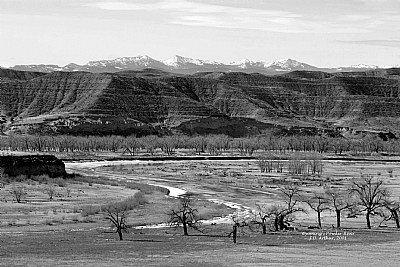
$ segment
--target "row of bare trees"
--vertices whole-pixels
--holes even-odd
[[[287,160],[279,160],[279,155],[265,155],[257,158],[257,164],[261,172],[271,172],[275,171],[281,173],[287,170],[289,174],[299,175],[297,174],[315,175],[319,175],[323,172],[323,168],[322,157],[317,154],[313,154],[305,156],[298,155],[294,154]]]
[[[384,221],[394,220],[397,228],[400,228],[399,216],[400,208],[400,201],[391,196],[383,181],[369,176],[364,176],[359,179],[352,181],[351,185],[347,188],[325,188],[322,192],[306,193],[300,188],[296,186],[290,185],[283,187],[280,191],[283,199],[282,204],[263,204],[257,203],[256,207],[251,216],[243,216],[238,213],[231,215],[232,226],[232,230],[229,234],[235,244],[239,228],[248,227],[252,229],[256,226],[260,227],[264,235],[270,230],[275,231],[289,230],[294,229],[293,223],[295,222],[297,213],[309,213],[309,209],[316,213],[318,226],[314,228],[322,228],[322,213],[329,211],[334,212],[336,216],[336,228],[341,229],[341,217],[346,213],[349,218],[355,217],[361,215],[365,216],[367,229],[372,229],[371,220],[371,216],[379,216]],[[184,235],[188,235],[188,228],[191,227],[199,232],[200,219],[191,197],[184,197],[180,199],[180,206],[168,213],[170,226],[182,226]]]
[[[346,210],[349,217],[355,217],[363,214],[365,216],[367,228],[371,229],[371,216],[380,216],[385,221],[393,220],[398,228],[400,228],[399,218],[400,206],[400,201],[392,196],[382,180],[374,178],[370,176],[363,176],[362,178],[352,181],[351,186],[347,188],[326,188],[321,192],[315,192],[310,195],[305,193],[296,186],[287,186],[281,190],[284,200],[285,205],[265,205],[257,204],[257,211],[255,215],[255,222],[263,227],[263,233],[265,233],[268,225],[272,225],[274,231],[286,230],[295,219],[295,214],[301,212],[308,213],[304,206],[307,206],[317,214],[317,218],[318,228],[322,228],[321,214],[326,211],[333,211],[336,215],[336,227],[341,228],[341,217]],[[306,205],[299,205],[301,203]]]
[[[361,139],[356,139],[334,138],[318,136],[280,136],[266,135],[259,137],[237,138],[233,138],[223,135],[197,136],[166,136],[162,137],[154,136],[147,136],[139,138],[132,136],[125,137],[119,136],[108,136],[104,137],[94,136],[83,137],[71,136],[10,135],[0,137],[0,150],[44,152],[92,152],[105,151],[127,153],[133,156],[140,152],[146,153],[152,155],[161,151],[163,154],[171,155],[175,153],[177,149],[187,149],[192,151],[197,154],[206,153],[210,155],[220,155],[227,151],[235,151],[241,155],[252,155],[256,152],[269,151],[284,153],[291,151],[302,151],[322,153],[327,152],[333,152],[339,155],[345,153],[360,154],[384,152],[390,154],[400,154],[400,141],[395,140],[383,142],[379,137],[368,137]]]

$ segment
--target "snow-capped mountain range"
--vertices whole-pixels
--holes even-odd
[[[188,58],[177,55],[163,61],[157,60],[145,55],[146,56],[126,57],[108,60],[91,61],[84,65],[80,65],[72,63],[62,67],[55,65],[46,65],[42,64],[36,65],[16,65],[10,68],[16,70],[45,72],[62,71],[84,71],[97,73],[104,72],[115,72],[133,70],[141,70],[147,68],[152,68],[167,71],[185,74],[189,74],[198,72],[217,71],[229,72],[240,71],[249,73],[256,72],[266,74],[273,74],[282,73],[299,70],[314,71],[336,72],[341,71],[358,71],[379,69],[379,66],[359,64],[347,67],[329,68],[320,68],[291,59],[281,59],[269,63],[265,61],[253,61],[246,59],[236,61],[226,64],[214,61]]]

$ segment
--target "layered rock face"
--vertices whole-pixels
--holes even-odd
[[[25,118],[43,116],[83,117],[95,120],[99,119],[99,123],[112,123],[111,118],[120,118],[133,121],[137,124],[160,125],[167,127],[177,126],[182,123],[208,117],[229,118],[245,117],[264,122],[278,123],[283,118],[293,121],[310,123],[327,120],[333,123],[345,119],[349,121],[383,117],[397,118],[400,114],[400,69],[349,73],[330,73],[306,71],[298,71],[278,76],[268,76],[256,74],[212,72],[189,75],[178,75],[150,69],[140,71],[132,71],[109,74],[105,73],[97,74],[82,72],[55,72],[48,74],[15,74],[16,79],[10,79],[13,75],[7,74],[8,80],[0,83],[0,106],[4,115]]]
[[[63,162],[59,159],[54,156],[48,155],[32,155],[30,156],[0,156],[0,166],[8,176],[13,177],[20,175],[34,176],[43,175],[47,175],[52,178],[59,177],[65,177],[67,174],[65,170],[65,166]]]
[[[42,76],[26,81],[16,81],[0,84],[0,88],[2,97],[0,104],[9,116],[14,116],[29,117],[38,116],[43,114],[69,112],[70,113],[79,113],[84,112],[85,108],[92,105],[97,99],[99,95],[107,86],[111,79],[110,75],[83,73],[54,72],[50,74]]]

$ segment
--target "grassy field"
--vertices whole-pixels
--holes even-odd
[[[184,237],[172,230],[143,230],[127,234],[125,241],[116,241],[114,233],[98,229],[85,231],[66,231],[22,233],[9,233],[0,235],[0,257],[2,266],[140,266],[396,266],[398,259],[399,234],[390,232],[364,231],[348,230],[355,235],[346,241],[307,240],[302,233],[285,233],[261,235],[253,233],[247,233],[239,238],[239,242],[235,245],[227,237],[193,236]]]

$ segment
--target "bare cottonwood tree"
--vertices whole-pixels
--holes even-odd
[[[149,135],[141,138],[141,142],[143,146],[147,153],[149,153],[153,156],[155,152],[155,151],[159,145],[159,139],[157,136],[151,135]]]
[[[398,200],[394,200],[388,196],[384,199],[383,204],[384,208],[390,213],[388,214],[386,214],[383,210],[381,214],[383,216],[385,221],[393,220],[395,223],[397,228],[400,228],[400,205],[400,201]]]
[[[101,209],[105,216],[105,218],[109,220],[116,229],[120,240],[123,240],[123,232],[128,232],[127,217],[128,212],[145,204],[148,203],[141,191],[134,194],[135,195],[128,198],[120,202],[111,203],[111,204],[103,206]]]
[[[54,185],[50,183],[44,188],[44,192],[48,195],[50,201],[51,199],[52,201],[53,197],[57,194],[57,191]]]
[[[189,227],[197,230],[199,222],[197,217],[197,213],[198,213],[197,209],[193,208],[193,202],[190,196],[185,196],[180,199],[180,203],[177,209],[173,209],[168,213],[169,219],[168,223],[172,226],[179,227],[182,225],[184,234],[186,236],[188,236],[188,229]]]
[[[247,227],[251,228],[251,225],[247,217],[241,214],[239,214],[239,212],[234,213],[236,214],[231,215],[231,219],[233,224],[232,226],[232,230],[228,235],[228,237],[232,237],[233,241],[233,243],[235,243],[237,242],[238,230],[242,228]]]
[[[199,154],[204,153],[208,145],[207,141],[209,140],[206,137],[202,136],[198,136],[191,138],[191,139],[189,143],[190,147],[194,149],[196,154],[201,155]]]
[[[272,220],[275,231],[286,230],[290,224],[295,221],[295,214],[301,212],[307,212],[302,208],[297,206],[301,197],[301,191],[299,187],[292,185],[288,185],[280,190],[284,197],[285,205],[275,205],[270,208],[267,213],[270,219]]]
[[[336,214],[336,227],[339,229],[341,226],[341,215],[342,211],[352,208],[355,204],[350,201],[349,192],[346,190],[341,190],[337,189],[327,188],[325,192],[327,196],[330,200],[331,208]]]
[[[376,214],[378,209],[384,206],[384,202],[385,198],[388,194],[387,190],[384,186],[383,181],[379,179],[375,180],[372,176],[368,177],[364,177],[359,181],[353,181],[351,191],[356,198],[356,203],[360,210],[358,211],[365,212],[367,227],[368,229],[372,229],[371,228],[370,216]]]
[[[179,140],[177,136],[167,136],[161,139],[160,140],[159,144],[161,147],[162,151],[168,155],[168,156],[173,155],[178,147],[179,143]]]
[[[14,183],[11,189],[11,192],[10,192],[17,202],[17,203],[21,203],[22,202],[24,197],[27,195],[25,187],[22,185],[16,185]]]
[[[128,228],[126,221],[127,212],[131,209],[130,208],[126,203],[122,202],[123,203],[115,203],[102,207],[102,209],[105,214],[106,219],[108,219],[115,227],[118,234],[120,240],[123,240],[123,232],[127,232]]]
[[[142,145],[139,139],[134,136],[128,136],[130,137],[126,137],[124,141],[124,146],[125,148],[124,153],[126,152],[130,153],[131,156],[135,156],[136,154],[140,149]]]
[[[265,234],[267,233],[267,228],[269,224],[269,219],[271,215],[270,214],[270,209],[265,205],[261,205],[263,204],[256,203],[256,210],[254,214],[253,213],[254,217],[252,223],[258,225],[262,228],[262,233]]]
[[[307,198],[305,201],[311,209],[315,211],[317,213],[318,223],[318,227],[321,228],[322,228],[321,215],[322,212],[329,209],[329,201],[326,196],[322,194],[314,193],[314,194],[311,198]]]

